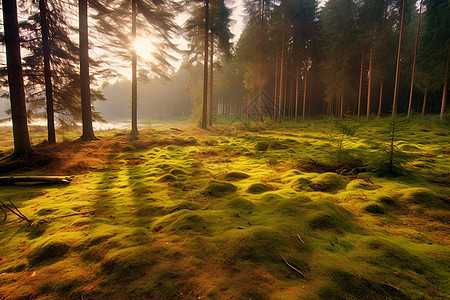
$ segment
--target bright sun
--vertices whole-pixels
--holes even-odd
[[[155,52],[156,48],[154,42],[151,40],[147,38],[140,37],[138,36],[133,44],[134,48],[135,48],[138,55],[146,60],[150,60],[152,57],[152,52]]]

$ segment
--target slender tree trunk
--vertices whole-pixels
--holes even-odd
[[[440,116],[440,122],[443,122],[443,119],[446,105],[447,89],[448,73],[448,69],[450,52],[450,48],[449,47],[448,52],[446,65],[446,69],[444,83],[443,92],[441,109]]]
[[[131,0],[132,10],[132,40],[133,44],[132,49],[132,88],[131,103],[132,109],[131,113],[132,117],[132,123],[131,136],[136,138],[138,134],[137,115],[137,55],[135,46],[137,26],[137,5],[136,0]]]
[[[424,116],[425,114],[426,105],[427,95],[427,89],[429,88],[425,88],[424,94],[423,103],[422,109],[421,116]]]
[[[367,106],[367,111],[366,120],[369,120],[370,116],[371,95],[372,77],[372,72],[373,52],[373,36],[372,34],[371,41],[370,53],[369,66],[369,78],[368,87]]]
[[[300,62],[298,62],[296,72],[296,85],[295,102],[295,117],[296,123],[298,120],[298,102],[299,84],[299,68]]]
[[[346,50],[346,46],[344,46],[344,53],[342,70],[342,74],[341,89],[341,96],[340,109],[340,113],[339,117],[341,121],[343,119],[344,103],[344,86],[345,68],[345,62]]]
[[[382,103],[383,87],[383,81],[381,81],[380,87],[379,102],[378,112],[377,117],[380,117],[381,113]]]
[[[360,76],[359,89],[358,102],[357,115],[358,120],[360,116],[361,103],[362,93],[362,86],[363,74],[364,56],[364,49],[362,49],[361,62]]]
[[[275,79],[274,94],[273,117],[274,120],[276,120],[277,112],[277,93],[278,75],[278,60],[279,52],[277,49],[276,62],[276,70]]]
[[[212,127],[213,111],[213,72],[214,64],[213,66],[214,60],[214,35],[211,31],[211,40],[210,44],[211,48],[210,55],[210,83],[209,88],[210,86],[209,95],[209,110],[208,125]]]
[[[398,51],[397,57],[396,72],[395,82],[394,93],[393,103],[392,116],[395,117],[396,113],[397,106],[397,102],[400,77],[399,79],[400,73],[399,75],[400,69],[400,65],[401,45],[402,41],[403,25],[404,16],[405,4],[405,0],[403,0],[402,9],[401,19],[400,30],[399,38]]]
[[[305,68],[305,78],[304,87],[303,104],[302,119],[304,122],[305,118],[305,111],[306,105],[307,87],[308,69],[308,62]]]
[[[288,64],[287,59],[286,59],[284,84],[283,108],[283,119],[285,120],[286,116],[287,108],[286,110],[287,94],[287,86],[288,78],[287,80],[288,74]]]
[[[47,9],[46,0],[39,0],[39,4],[41,27],[42,41],[43,45],[44,67],[44,75],[46,91],[46,101],[47,119],[48,139],[48,143],[55,143],[56,141],[55,133],[54,114],[54,106],[51,75],[50,60],[49,30],[47,20]]]
[[[423,0],[421,0],[420,5],[419,15],[417,29],[416,35],[415,46],[413,62],[412,74],[411,79],[411,83],[410,92],[408,109],[407,116],[409,118],[411,114],[412,97],[413,93],[414,82],[414,78],[416,63],[417,52],[418,46],[418,41],[420,28],[421,14],[422,10]]]
[[[207,125],[207,104],[208,80],[208,50],[209,44],[208,40],[209,32],[209,0],[205,0],[205,39],[204,43],[205,47],[204,54],[204,79],[203,102],[202,112],[201,129],[205,129]]]
[[[83,140],[93,140],[97,139],[94,134],[92,123],[92,115],[90,87],[89,63],[88,40],[88,0],[79,0],[79,28],[80,50],[80,81],[81,97],[82,119],[82,128],[83,132],[81,138]]]
[[[10,0],[2,0],[4,31],[4,39],[6,47],[6,53],[8,80],[10,93],[11,111],[12,117],[14,144],[14,156],[19,157],[29,156],[33,152],[28,133],[24,87],[23,74],[21,59],[17,10],[17,5],[16,1]]]
[[[283,81],[284,69],[284,62],[285,42],[285,18],[284,13],[282,18],[283,20],[283,30],[282,47],[281,58],[280,77],[280,86],[279,101],[278,114],[279,122],[281,122],[281,106],[283,99],[283,91],[284,85]]]

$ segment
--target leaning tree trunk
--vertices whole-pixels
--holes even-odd
[[[213,72],[214,48],[214,36],[212,32],[211,33],[211,40],[210,45],[211,49],[210,54],[210,81],[209,88],[210,86],[209,93],[209,106],[208,125],[212,127],[213,109]]]
[[[358,120],[360,116],[361,101],[362,95],[362,89],[363,71],[364,53],[364,49],[362,49],[361,63],[360,76],[359,89],[358,102],[357,115]]]
[[[132,137],[136,138],[138,134],[137,115],[137,55],[135,46],[137,26],[137,5],[136,0],[131,0],[132,10],[132,40],[133,44],[132,49],[132,84],[131,107],[131,133],[130,133]]]
[[[400,64],[401,44],[402,42],[403,24],[405,5],[405,0],[403,0],[402,9],[401,20],[400,29],[399,40],[397,57],[396,72],[395,82],[394,93],[393,104],[392,113],[392,117],[395,117],[396,113],[399,85],[400,77],[399,79]]]
[[[440,116],[440,122],[443,122],[444,113],[446,104],[447,90],[448,73],[448,69],[450,52],[450,48],[449,47],[448,52],[446,65],[446,69],[444,83],[442,100]]]
[[[411,113],[412,97],[413,93],[414,81],[414,77],[416,64],[417,52],[418,46],[418,42],[420,27],[421,16],[423,0],[421,0],[420,5],[419,15],[418,22],[417,30],[416,35],[415,46],[413,62],[412,74],[411,79],[411,83],[409,101],[408,110],[407,114],[407,118],[409,118]]]
[[[370,116],[371,95],[372,76],[372,71],[373,53],[373,35],[372,37],[370,50],[369,69],[369,76],[368,87],[367,106],[367,111],[366,120],[369,120]]]
[[[10,0],[2,0],[3,7],[4,37],[6,48],[6,53],[8,80],[10,92],[11,111],[12,117],[14,144],[14,156],[21,157],[28,156],[33,152],[29,137],[27,123],[25,97],[23,74],[21,59],[18,22],[16,1]]]
[[[421,116],[424,116],[425,114],[426,107],[427,93],[428,88],[425,88],[424,93],[423,104],[422,109]]]
[[[80,82],[81,98],[82,120],[82,128],[83,132],[81,138],[83,140],[93,140],[97,139],[94,134],[92,123],[92,112],[90,94],[90,87],[89,64],[88,41],[88,0],[79,0],[79,28],[80,50]]]
[[[51,78],[50,59],[49,31],[47,20],[47,9],[46,0],[39,0],[40,19],[41,25],[41,32],[42,36],[44,65],[44,76],[46,91],[46,103],[47,119],[48,139],[48,143],[55,143],[56,141],[55,133],[54,114],[54,107],[52,82]]]
[[[205,129],[207,125],[207,98],[208,86],[208,50],[209,44],[208,40],[209,32],[209,0],[205,0],[205,26],[204,57],[204,78],[203,101],[202,110],[201,129]]]

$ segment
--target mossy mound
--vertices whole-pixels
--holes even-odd
[[[250,177],[248,174],[241,172],[237,172],[231,172],[226,174],[223,178],[223,180],[230,181],[237,181],[249,178]]]
[[[248,193],[255,194],[260,194],[268,191],[272,191],[272,188],[262,183],[254,183],[256,184],[252,184],[247,190]]]
[[[309,185],[312,189],[316,191],[327,192],[335,192],[346,187],[346,182],[340,177],[336,173],[332,173],[331,172],[327,173],[324,173],[312,179],[310,185]]]
[[[171,213],[182,210],[195,210],[199,208],[199,205],[193,201],[181,200],[175,205],[171,206],[165,208],[165,211],[167,211],[170,213]]]
[[[256,208],[256,206],[253,202],[243,198],[234,198],[226,203],[226,205],[228,208],[240,210],[252,210]]]
[[[368,203],[364,208],[365,211],[375,214],[384,214],[385,210],[383,207],[378,204],[374,202],[370,203]]]
[[[298,177],[293,181],[292,186],[295,190],[300,191],[311,191],[310,184],[312,183],[310,179],[303,177]]]
[[[279,263],[281,259],[281,249],[285,247],[286,241],[282,239],[282,234],[268,227],[262,226],[257,226],[237,232],[236,234],[229,238],[227,251],[230,261],[235,262],[242,260],[247,260],[260,263],[269,262]]]
[[[37,265],[43,263],[53,263],[63,258],[69,251],[71,247],[69,243],[65,241],[49,239],[32,249],[28,255],[28,259],[31,265]]]
[[[255,146],[255,149],[259,151],[276,150],[285,149],[289,148],[287,146],[280,143],[281,142],[273,141],[258,141]]]
[[[403,202],[408,203],[421,204],[427,206],[443,206],[445,205],[443,201],[439,198],[437,194],[436,194],[430,190],[425,188],[410,188],[408,189],[404,189],[403,192],[403,196],[399,199]]]
[[[177,220],[169,227],[171,231],[187,231],[204,232],[206,231],[206,227],[208,224],[204,218],[197,214],[195,214],[191,213],[183,216]]]
[[[300,218],[304,217],[305,213],[305,208],[304,203],[308,203],[313,201],[308,197],[304,196],[303,196],[298,197],[284,200],[282,200],[277,204],[275,208],[275,212],[280,213],[283,215],[290,216],[298,217]]]
[[[219,197],[230,194],[234,193],[237,189],[238,188],[234,185],[230,183],[226,182],[214,181],[214,180],[209,182],[208,186],[202,191],[202,194],[205,195],[215,197]]]
[[[278,194],[274,193],[267,193],[261,197],[261,201],[265,202],[266,203],[276,203],[285,199],[284,197]]]
[[[327,230],[348,231],[352,231],[354,228],[354,224],[351,213],[347,211],[343,208],[332,203],[327,201],[323,201],[319,202],[315,202],[305,203],[305,207],[310,209],[310,213],[308,215],[306,219],[308,224],[312,229]]]
[[[177,176],[178,175],[187,175],[187,171],[186,173],[183,169],[175,168],[173,169],[171,169],[169,173],[170,174]]]
[[[401,150],[406,151],[420,151],[420,150],[417,146],[406,144],[407,145],[403,145],[401,148]]]
[[[366,190],[372,190],[376,189],[376,186],[373,184],[365,180],[361,179],[355,179],[348,183],[346,187],[347,190],[355,190],[359,189]]]
[[[131,277],[137,277],[142,275],[149,269],[147,268],[155,263],[152,260],[152,253],[147,252],[145,248],[141,247],[131,247],[119,250],[112,253],[107,256],[102,264],[102,271],[106,274],[110,275],[114,275],[121,279],[128,279]]]
[[[171,174],[166,174],[162,176],[156,181],[159,182],[175,182],[177,181],[177,177]]]

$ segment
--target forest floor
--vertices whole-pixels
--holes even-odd
[[[36,152],[30,160],[0,160],[0,175],[56,175],[73,176],[69,185],[21,185],[0,187],[0,199],[8,204],[10,199],[31,222],[24,221],[9,212],[6,220],[0,223],[0,299],[63,298],[86,299],[171,299],[245,299],[350,299],[450,299],[450,128],[448,124],[439,124],[434,116],[397,124],[395,163],[396,177],[385,177],[389,142],[389,120],[333,122],[327,119],[302,123],[264,124],[238,122],[231,125],[223,123],[205,131],[187,126],[176,128],[166,127],[142,130],[138,140],[130,140],[126,132],[106,131],[97,133],[100,141],[78,142],[76,131],[57,136],[61,142],[55,145],[36,144],[45,138],[45,130],[34,128],[31,133]],[[12,150],[11,133],[4,129],[0,133],[0,155],[6,157]]]

